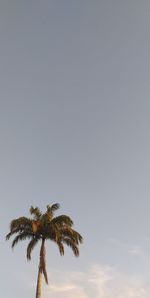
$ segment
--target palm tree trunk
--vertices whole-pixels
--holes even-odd
[[[42,278],[42,272],[40,268],[39,267],[37,281],[36,294],[36,298],[41,298],[41,292]]]
[[[43,274],[42,269],[42,263],[44,251],[44,245],[45,241],[43,238],[42,241],[40,252],[39,268],[38,271],[37,283],[36,292],[36,298],[41,298],[41,294],[42,278],[42,272]]]

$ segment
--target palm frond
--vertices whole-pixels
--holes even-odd
[[[55,240],[59,238],[61,234],[60,233],[59,227],[51,221],[47,226],[45,229],[44,234],[46,238],[46,239]]]
[[[47,209],[45,213],[42,215],[41,219],[44,224],[46,224],[52,220],[54,215],[54,213],[58,208],[59,210],[59,204],[55,204],[51,205],[47,205]]]
[[[6,240],[9,240],[10,238],[14,233],[11,232],[6,235]]]
[[[64,255],[64,246],[62,242],[60,241],[55,242],[57,243],[61,257],[62,256]]]
[[[31,215],[34,215],[34,219],[36,220],[40,220],[40,219],[42,215],[42,214],[39,208],[37,207],[34,208],[32,205],[29,210]]]
[[[31,239],[33,236],[25,232],[23,232],[21,233],[15,237],[13,241],[12,240],[12,244],[11,247],[14,248],[18,243],[20,241],[28,239]]]
[[[47,206],[48,209],[50,206],[51,212],[54,212],[60,208],[60,204],[56,203],[54,204],[50,205],[52,206],[48,205]]]
[[[56,204],[51,205],[47,205],[47,209],[45,214],[47,214],[52,217],[51,218],[53,217],[55,211],[59,209],[60,207],[60,205],[56,203]]]
[[[52,220],[53,223],[58,225],[61,226],[66,225],[70,227],[73,225],[73,221],[72,220],[69,216],[65,215],[59,215],[61,216],[54,217]]]
[[[68,238],[65,238],[62,240],[63,242],[64,243],[71,248],[75,256],[78,257],[79,255],[79,250],[77,245],[73,240]]]
[[[10,226],[10,230],[11,232],[17,228],[31,227],[31,220],[28,218],[24,217],[20,217],[20,218],[15,219],[11,221]]]
[[[17,227],[19,228],[14,229],[6,235],[6,240],[9,240],[11,236],[12,237],[14,234],[20,233],[19,234],[23,232],[24,232],[31,235],[32,237],[34,234],[32,231],[31,227],[27,228],[29,227],[23,227],[25,228],[21,227]]]
[[[31,255],[33,250],[37,243],[38,243],[39,239],[34,237],[29,243],[27,247],[27,259],[30,260],[31,260]]]
[[[63,236],[67,236],[68,238],[73,239],[76,243],[77,244],[81,243],[83,242],[83,238],[78,232],[71,228],[67,226],[62,227],[59,229],[61,229],[61,233]]]

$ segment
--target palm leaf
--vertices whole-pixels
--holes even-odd
[[[37,207],[33,208],[35,207],[31,206],[29,212],[30,210],[30,214],[33,215],[34,215],[34,219],[36,220],[40,220],[40,219],[42,215],[42,214],[39,208]]]
[[[15,237],[13,241],[12,240],[12,245],[11,245],[13,249],[16,245],[17,245],[19,241],[25,240],[28,239],[26,238],[31,239],[33,236],[25,232],[23,232],[21,233]]]
[[[60,208],[60,204],[57,203],[55,204],[50,205],[52,206],[48,205],[47,204],[47,208],[48,210],[50,206],[51,211],[51,212],[55,212],[56,211]]]
[[[57,243],[61,257],[62,256],[64,255],[64,246],[62,242],[60,241],[55,242]]]
[[[74,240],[76,243],[77,244],[78,244],[83,242],[83,238],[82,237],[78,232],[71,228],[67,226],[63,226],[65,227],[61,227],[61,232],[63,236],[65,236],[69,237],[69,238]]]
[[[73,240],[68,238],[65,238],[62,240],[63,242],[64,243],[71,248],[75,256],[78,257],[79,255],[79,250],[77,245]]]
[[[60,226],[66,225],[70,227],[73,225],[73,221],[72,220],[69,216],[65,215],[61,215],[59,216],[58,216],[52,219],[52,223],[53,223]]]
[[[24,217],[20,217],[20,218],[12,220],[10,224],[10,230],[11,232],[17,228],[31,227],[31,220],[28,218]]]
[[[38,243],[39,239],[34,237],[29,243],[27,247],[27,259],[30,260],[31,260],[31,255],[33,250],[37,243]]]

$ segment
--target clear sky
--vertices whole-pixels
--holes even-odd
[[[47,269],[49,273],[49,287],[43,286],[43,297],[66,298],[150,298],[150,232],[149,228],[150,220],[150,53],[150,2],[146,0],[102,0],[19,0],[0,0],[0,180],[0,195],[1,199],[0,218],[0,241],[1,263],[0,273],[1,287],[1,298],[34,297],[38,265],[38,247],[35,251],[31,262],[26,261],[26,242],[22,243],[12,252],[9,242],[4,241],[11,219],[24,215],[28,216],[29,205],[39,206],[43,211],[47,204],[57,202],[61,204],[60,213],[68,214],[74,219],[75,227],[84,237],[85,241],[81,248],[80,258],[76,260],[68,249],[64,258],[60,257],[56,246],[47,243]]]

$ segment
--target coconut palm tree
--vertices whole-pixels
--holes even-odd
[[[60,255],[64,255],[64,243],[71,248],[75,256],[78,257],[79,255],[79,244],[82,243],[83,238],[79,233],[72,228],[73,224],[72,220],[69,216],[65,215],[54,216],[55,211],[59,209],[59,204],[53,204],[51,205],[47,205],[46,212],[42,213],[38,207],[31,206],[30,210],[31,218],[23,217],[18,218],[11,221],[10,226],[10,232],[6,235],[6,240],[9,240],[11,236],[15,236],[12,242],[12,249],[20,241],[28,239],[29,241],[26,255],[28,260],[31,260],[31,255],[34,248],[39,241],[41,244],[40,248],[39,261],[38,274],[37,281],[36,294],[36,298],[41,298],[41,291],[42,275],[43,275],[47,284],[48,284],[48,277],[46,269],[46,262],[45,255],[46,253],[45,248],[45,244],[46,240],[52,241],[57,245],[59,249]]]

